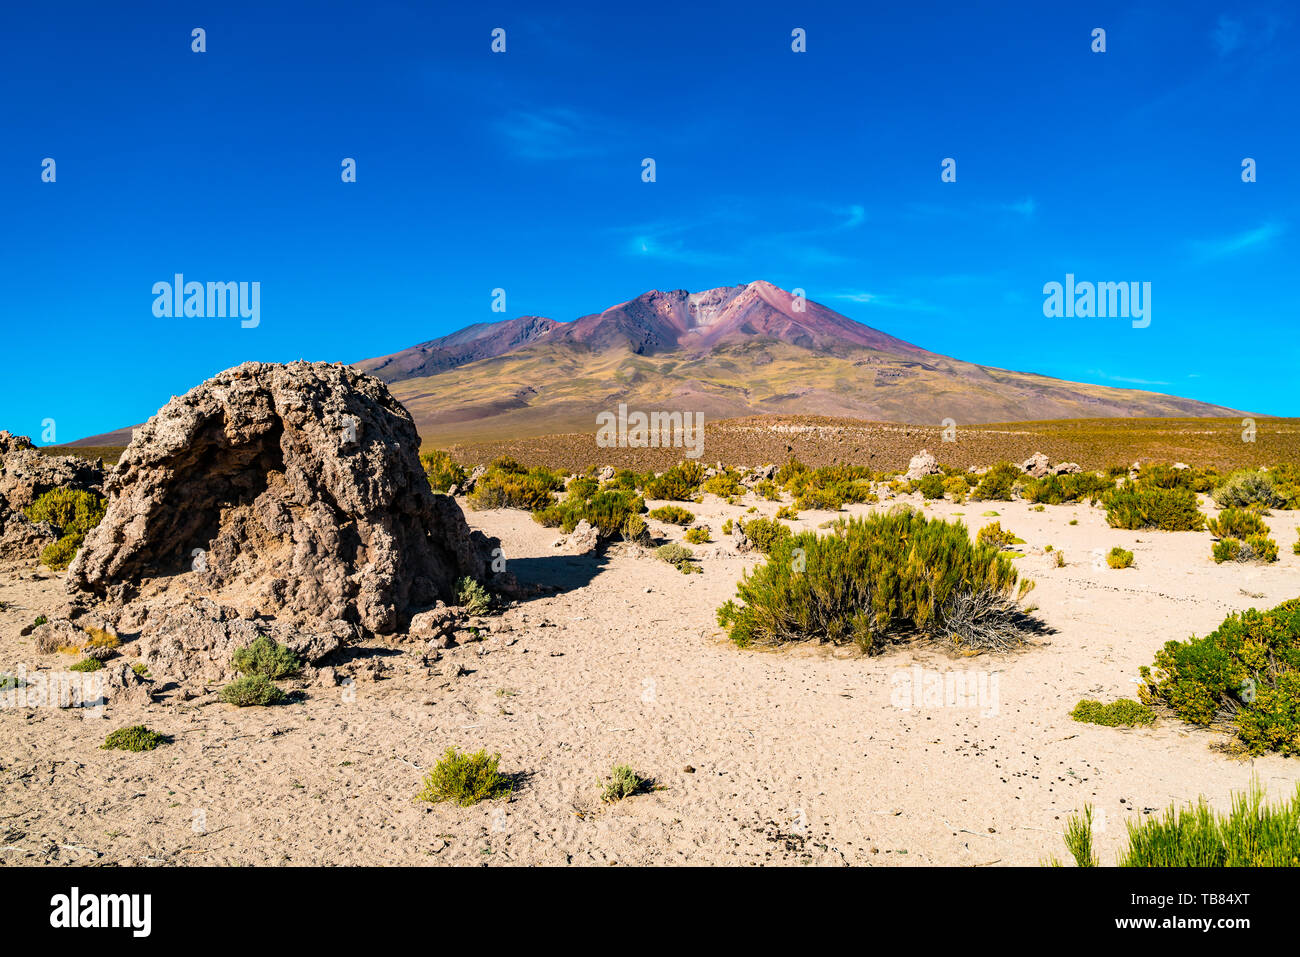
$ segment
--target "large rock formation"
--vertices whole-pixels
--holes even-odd
[[[354,634],[386,634],[405,627],[413,613],[454,597],[455,581],[463,576],[506,584],[492,569],[497,542],[469,529],[455,500],[432,492],[418,460],[419,439],[411,418],[381,381],[340,364],[295,362],[287,365],[248,363],[226,371],[167,404],[139,430],[106,482],[107,512],[69,568],[68,589],[75,602],[102,602],[118,611],[119,630],[138,630],[144,640],[181,641],[204,630],[186,622],[184,609],[215,609],[212,633],[200,638],[204,650],[222,655],[227,644],[245,644],[245,629],[229,624],[236,618],[274,620],[276,631],[310,632],[298,645],[310,660]]]
[[[47,523],[31,523],[22,512],[41,496],[58,487],[100,493],[104,477],[103,464],[74,456],[50,456],[38,450],[26,436],[18,436],[6,431],[0,431],[0,560],[36,559],[43,547],[56,539],[54,531]]]

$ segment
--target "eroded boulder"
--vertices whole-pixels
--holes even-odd
[[[456,501],[432,491],[418,460],[419,438],[410,415],[380,380],[339,364],[296,362],[287,364],[247,363],[221,373],[167,404],[141,428],[104,484],[108,510],[69,568],[68,589],[74,600],[103,603],[139,625],[142,640],[181,643],[154,647],[155,655],[219,657],[249,637],[228,622],[238,619],[274,622],[277,639],[295,648],[294,635],[310,637],[302,652],[308,660],[352,628],[362,635],[391,633],[406,626],[413,614],[442,600],[453,601],[456,581],[464,575],[504,588],[511,582],[492,568],[499,543],[469,528]],[[197,630],[197,649],[186,649],[185,628]],[[198,608],[196,620],[186,623],[180,605]]]
[[[939,466],[935,457],[924,449],[910,459],[908,469],[904,477],[908,480],[917,480],[932,474],[939,474],[942,470]]]
[[[45,454],[35,447],[28,437],[0,430],[0,561],[35,559],[44,547],[58,539],[54,529],[47,522],[32,523],[23,512],[41,496],[59,487],[101,494],[104,477],[103,464],[75,456],[54,456]]]

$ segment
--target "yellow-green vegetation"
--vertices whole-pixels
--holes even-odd
[[[729,518],[722,523],[721,531],[724,536],[730,536],[733,531],[733,519]]]
[[[114,651],[120,647],[120,640],[117,635],[95,626],[88,626],[82,629],[90,639],[81,648],[82,652],[91,657],[107,658]]]
[[[243,675],[259,675],[269,679],[276,679],[288,676],[297,672],[301,666],[299,659],[290,649],[265,635],[258,635],[252,643],[235,651],[231,657],[231,664],[236,671]]]
[[[741,530],[756,549],[765,554],[769,554],[776,543],[783,540],[788,540],[793,534],[789,527],[777,521],[760,517],[741,524]]]
[[[1250,753],[1300,754],[1300,599],[1291,599],[1267,611],[1250,610],[1229,615],[1213,633],[1201,638],[1169,642],[1157,654],[1152,667],[1143,666],[1139,672],[1144,684],[1139,693],[1144,704],[1165,707],[1187,722],[1233,733],[1237,747]]]
[[[943,483],[944,490],[954,503],[963,503],[969,494],[971,487],[966,477],[959,475],[952,475],[944,478]]]
[[[1114,479],[1089,472],[1072,473],[1026,479],[1021,490],[1022,495],[1029,503],[1058,504],[1083,501],[1095,502],[1107,491],[1114,488]]]
[[[1257,511],[1231,507],[1223,509],[1219,516],[1207,518],[1207,528],[1215,538],[1234,538],[1243,539],[1252,535],[1267,535],[1268,529]]]
[[[1133,553],[1118,546],[1114,546],[1106,556],[1107,564],[1114,569],[1120,569],[1132,567],[1134,559]]]
[[[102,661],[96,658],[91,657],[87,657],[68,667],[70,671],[85,673],[101,670],[104,666]]]
[[[553,493],[564,488],[563,477],[543,467],[527,468],[508,456],[494,461],[478,480],[473,491],[466,499],[470,507],[477,510],[508,508],[526,509],[532,511],[544,508],[554,503]]]
[[[1076,721],[1101,725],[1109,727],[1130,727],[1153,724],[1155,720],[1154,712],[1147,706],[1131,699],[1121,699],[1105,704],[1097,700],[1083,698],[1071,712],[1071,717]]]
[[[1263,788],[1255,780],[1247,794],[1233,794],[1231,811],[1225,815],[1214,812],[1202,798],[1195,806],[1170,807],[1162,814],[1127,822],[1128,845],[1118,855],[1117,865],[1123,867],[1201,868],[1208,867],[1300,867],[1300,787],[1289,800],[1276,805],[1265,804]],[[1095,867],[1101,862],[1093,850],[1092,829],[1093,810],[1089,804],[1080,815],[1073,815],[1067,825],[1065,845],[1078,866]]]
[[[668,543],[657,548],[655,552],[656,557],[675,567],[684,574],[701,573],[702,569],[694,562],[694,556],[690,549],[678,543]]]
[[[264,675],[258,674],[250,674],[235,680],[222,688],[219,694],[220,701],[240,707],[257,706],[269,706],[282,702],[286,697],[283,691]]]
[[[155,732],[143,725],[136,725],[118,729],[108,734],[101,749],[115,749],[136,752],[151,750],[156,748],[161,744],[167,743],[169,739],[165,736]]]
[[[466,470],[452,459],[450,454],[442,450],[435,449],[420,454],[420,461],[432,489],[441,492],[446,492],[454,486],[463,487],[468,477]]]
[[[880,476],[865,466],[831,465],[812,469],[792,458],[777,472],[776,481],[792,495],[796,509],[839,511],[845,503],[864,503],[877,501],[878,497],[872,490],[872,482]]]
[[[1016,485],[1023,480],[1023,474],[1019,467],[1012,463],[1003,461],[996,464],[979,477],[979,482],[971,493],[971,497],[976,500],[1011,501]]]
[[[39,560],[53,570],[66,569],[83,543],[87,533],[101,521],[106,511],[106,500],[91,492],[57,488],[38,497],[23,513],[31,522],[47,522],[54,527],[58,540],[44,548]]]
[[[509,779],[499,772],[500,754],[488,755],[484,749],[472,754],[463,754],[454,748],[448,748],[444,755],[424,777],[418,799],[432,803],[450,802],[463,807],[470,806],[479,802],[509,796],[513,789]]]
[[[999,522],[992,522],[980,529],[977,535],[977,543],[983,545],[989,545],[999,549],[1008,549],[1017,544],[1024,544],[1024,540],[1020,538],[1008,530],[1003,530]]]
[[[585,520],[596,529],[599,537],[605,539],[619,535],[628,540],[639,540],[647,536],[645,521],[639,516],[645,509],[644,500],[632,489],[613,487],[601,488],[594,478],[582,477],[570,482],[563,500],[533,511],[534,520],[547,527],[560,527],[567,533],[573,531],[580,521]]]
[[[740,481],[738,473],[734,470],[728,469],[723,472],[707,479],[701,483],[701,490],[725,499],[743,495],[746,490]]]
[[[771,501],[779,501],[781,497],[779,488],[776,483],[768,479],[765,479],[758,482],[754,489],[755,492],[766,500]]]
[[[1278,548],[1276,542],[1264,535],[1251,535],[1243,539],[1227,537],[1216,541],[1212,547],[1212,556],[1217,565],[1226,562],[1247,562],[1270,563],[1278,561]]]
[[[1023,615],[1015,604],[1033,585],[1021,580],[1011,560],[989,544],[973,544],[963,523],[929,518],[909,508],[837,522],[825,537],[810,531],[778,539],[771,547],[766,564],[746,575],[738,586],[736,599],[727,601],[718,611],[718,622],[739,646],[812,640],[856,644],[864,653],[879,653],[890,642],[918,635],[948,641],[971,651],[1015,646],[1023,640]]]
[[[457,581],[456,590],[456,603],[473,615],[485,615],[491,611],[494,603],[492,593],[484,586],[476,580],[469,576],[464,576]]]
[[[1066,560],[1063,552],[1057,550],[1055,553],[1055,566],[1058,568],[1065,567],[1066,563]]]
[[[929,500],[943,499],[945,492],[945,478],[939,474],[931,474],[923,477],[913,483],[914,488],[919,491],[924,499]]]
[[[695,518],[694,514],[680,506],[672,505],[666,505],[650,511],[648,517],[664,523],[681,526],[686,526],[694,522]]]
[[[1297,508],[1297,489],[1291,469],[1280,467],[1271,472],[1262,470],[1243,470],[1232,473],[1211,493],[1211,497],[1220,508],[1249,508],[1264,512],[1274,508]],[[1292,480],[1282,483],[1281,490],[1274,474],[1281,474]]]
[[[614,803],[637,794],[648,792],[655,789],[653,780],[640,775],[629,765],[623,764],[613,766],[610,778],[602,782],[603,788],[601,798],[604,803]]]
[[[711,541],[709,529],[705,526],[688,529],[685,535],[685,540],[691,544],[705,544]]]
[[[651,499],[681,501],[692,501],[704,481],[706,469],[698,462],[689,461],[679,463],[661,474],[649,478],[644,482],[643,489],[646,497]]]
[[[775,519],[793,521],[798,519],[798,511],[794,506],[786,505],[779,508],[775,514]]]
[[[1200,530],[1204,525],[1204,515],[1199,511],[1195,492],[1184,488],[1163,488],[1138,482],[1127,482],[1118,488],[1104,494],[1101,500],[1106,509],[1107,522],[1112,527],[1126,529],[1139,529],[1152,528],[1171,531]]]

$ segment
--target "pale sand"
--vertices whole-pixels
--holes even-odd
[[[1098,843],[1103,863],[1112,863],[1127,819],[1202,795],[1221,808],[1256,775],[1272,798],[1290,795],[1300,779],[1300,762],[1274,757],[1243,761],[1210,749],[1219,736],[1164,719],[1154,729],[1125,731],[1075,723],[1067,714],[1080,697],[1135,696],[1134,675],[1164,642],[1210,631],[1232,610],[1269,607],[1298,594],[1295,515],[1277,511],[1268,520],[1282,554],[1273,567],[1213,564],[1208,534],[1109,530],[1100,509],[1066,504],[1038,513],[1018,502],[930,505],[933,515],[961,513],[972,530],[988,522],[987,509],[1028,542],[1019,568],[1039,583],[1032,597],[1057,633],[1018,655],[953,658],[932,648],[901,648],[874,659],[812,646],[774,652],[735,649],[715,624],[715,610],[759,557],[703,558],[704,574],[685,576],[658,560],[616,547],[598,564],[591,559],[555,557],[556,532],[515,511],[467,514],[472,524],[502,538],[514,571],[525,581],[572,580],[573,590],[524,602],[501,618],[514,630],[442,653],[471,672],[454,680],[427,674],[418,644],[375,643],[360,651],[384,657],[387,675],[346,688],[309,687],[303,704],[241,710],[219,703],[109,707],[105,718],[87,721],[80,711],[0,709],[0,860],[5,863],[352,864],[611,864],[740,863],[1031,865],[1064,852],[1061,834],[1067,816],[1091,802],[1103,815]],[[416,802],[422,772],[449,746],[502,752],[502,770],[525,774],[512,798],[465,808]],[[892,701],[891,677],[916,665],[936,671],[973,670],[997,674],[997,714],[970,707],[902,710]],[[59,600],[61,577],[33,580],[31,568],[1,574],[0,668],[67,665],[68,658],[38,657],[17,630]],[[654,777],[664,789],[610,806],[600,804],[598,780],[618,761]],[[98,749],[109,729],[141,722],[175,737],[174,743],[140,755]],[[1094,568],[1094,552],[1118,544],[1135,552],[1135,569]],[[745,513],[712,499],[692,510],[718,533],[722,518]],[[1055,569],[1046,544],[1065,550],[1068,567]],[[807,512],[797,525],[814,528],[831,514]]]

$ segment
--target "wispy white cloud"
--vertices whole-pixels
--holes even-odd
[[[1233,235],[1205,241],[1194,241],[1191,246],[1201,260],[1217,259],[1239,254],[1258,247],[1265,247],[1285,232],[1285,225],[1278,223],[1265,223],[1253,229]]]
[[[597,122],[586,114],[565,107],[552,107],[538,110],[514,110],[497,120],[494,125],[496,131],[515,154],[525,159],[541,161],[571,159],[596,155],[605,152],[604,137]]]
[[[1088,374],[1107,381],[1140,386],[1170,386],[1172,382],[1161,380],[1153,380],[1141,378],[1113,375],[1098,369],[1088,370]]]
[[[829,299],[871,306],[875,308],[909,312],[936,313],[944,311],[938,305],[914,298],[903,298],[893,295],[860,290],[848,290],[830,294]]]

